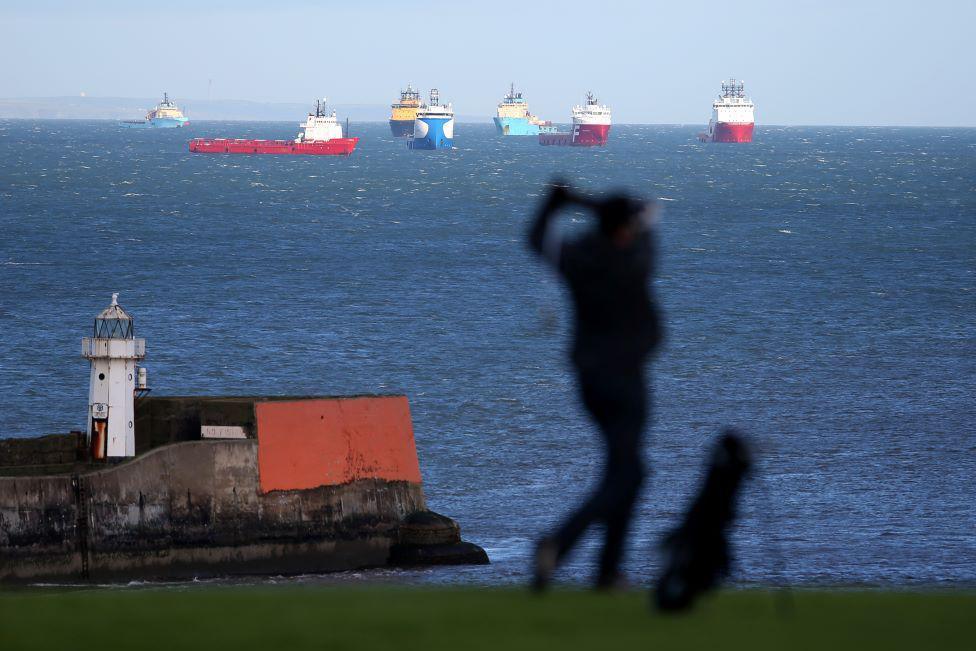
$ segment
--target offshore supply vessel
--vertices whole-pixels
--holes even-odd
[[[572,133],[560,133],[556,132],[539,134],[539,144],[544,145],[569,146],[604,146],[607,141],[612,121],[611,110],[609,106],[600,104],[592,92],[588,92],[585,105],[576,105],[572,110]]]
[[[704,142],[743,143],[752,142],[754,130],[755,116],[755,104],[745,96],[744,83],[733,78],[721,85],[722,94],[713,103],[713,110],[707,131],[700,134],[698,139]]]
[[[345,135],[334,110],[330,114],[326,114],[324,102],[317,99],[314,112],[310,112],[297,137],[293,140],[280,140],[205,138],[195,138],[189,142],[189,151],[197,153],[271,154],[316,155],[350,155],[358,144],[359,137],[348,137],[348,122]]]
[[[121,125],[128,128],[176,128],[185,126],[190,123],[177,105],[168,98],[168,94],[164,92],[164,98],[154,109],[149,111],[143,120],[130,120],[122,121]]]
[[[527,103],[521,92],[517,92],[513,83],[509,92],[498,105],[496,116],[494,120],[498,133],[505,136],[534,135],[541,133],[553,133],[557,130],[550,121],[544,121],[529,112]]]
[[[417,112],[421,104],[420,93],[412,88],[408,82],[407,88],[401,91],[399,101],[391,105],[391,117],[389,121],[391,131],[394,137],[408,137],[413,133]]]
[[[453,147],[454,129],[454,112],[451,104],[441,105],[438,89],[434,88],[430,92],[430,103],[421,106],[418,110],[414,125],[414,131],[408,142],[408,148],[426,150],[449,149]]]

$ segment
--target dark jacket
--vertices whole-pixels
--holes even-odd
[[[627,247],[620,247],[598,229],[570,241],[553,241],[550,233],[552,213],[544,210],[538,217],[530,234],[530,246],[554,264],[569,286],[575,313],[571,359],[580,370],[630,370],[643,366],[650,352],[661,342],[662,332],[657,307],[651,295],[650,284],[653,270],[654,246],[651,228],[642,230]]]

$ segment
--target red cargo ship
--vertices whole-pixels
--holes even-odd
[[[734,79],[721,83],[722,93],[713,103],[713,112],[706,132],[700,134],[698,139],[704,142],[735,143],[751,143],[753,138],[755,118],[755,104],[745,96],[744,83]]]
[[[572,133],[539,133],[539,144],[544,145],[571,146],[604,146],[607,142],[611,124],[611,111],[609,106],[599,104],[592,92],[587,93],[586,105],[582,106],[577,105],[573,108],[572,115],[573,128]]]
[[[305,124],[301,125],[301,130],[295,140],[228,139],[219,138],[215,139],[195,138],[189,142],[189,151],[196,153],[267,154],[320,155],[349,155],[354,151],[359,139],[355,137],[344,137],[342,128],[339,124],[334,110],[330,115],[326,115],[322,101],[317,101],[314,113],[309,113]]]

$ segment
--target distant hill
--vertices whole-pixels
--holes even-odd
[[[0,98],[0,118],[29,119],[140,119],[159,102],[160,98],[131,98],[66,96],[62,97],[23,98]],[[311,107],[311,103],[270,103],[241,100],[209,100],[183,99],[173,98],[190,120],[261,121],[292,121],[301,122]],[[332,106],[339,114],[341,119],[347,118],[353,121],[385,121],[389,119],[389,106],[373,104],[337,104]],[[481,122],[490,121],[490,116],[460,115],[456,118],[461,122]]]

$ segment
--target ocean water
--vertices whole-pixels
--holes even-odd
[[[497,138],[491,125],[459,124],[455,151],[411,152],[381,124],[352,125],[362,144],[351,158],[189,155],[185,142],[192,136],[293,137],[297,123],[198,123],[181,130],[121,131],[113,123],[0,121],[0,437],[23,437],[83,427],[88,376],[78,343],[115,290],[147,340],[149,379],[157,394],[344,394],[399,391],[409,396],[429,504],[460,522],[464,536],[485,546],[494,562],[490,567],[348,574],[344,578],[501,583],[525,581],[532,542],[589,490],[600,463],[595,434],[579,408],[566,359],[566,298],[557,280],[525,251],[525,226],[547,180],[559,174],[585,190],[625,189],[661,201],[660,270],[654,288],[666,313],[667,341],[652,366],[653,418],[645,450],[652,473],[640,503],[626,566],[636,583],[647,582],[659,566],[655,543],[680,515],[700,477],[706,451],[721,427],[735,424],[752,435],[759,469],[743,496],[735,538],[737,582],[807,585],[975,585],[976,569],[976,130],[760,126],[753,145],[699,145],[692,126],[615,126],[606,149],[542,148],[531,139]],[[567,581],[584,582],[592,575],[595,538],[590,537],[560,575]],[[569,214],[566,229],[584,228],[588,217]]]

